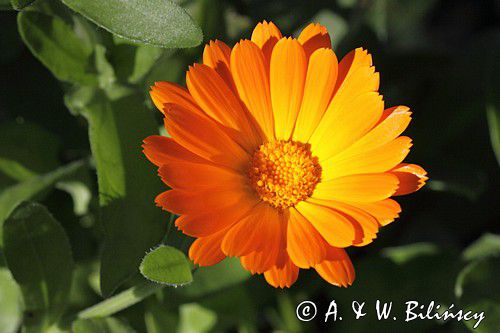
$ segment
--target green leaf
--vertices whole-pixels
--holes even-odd
[[[498,276],[500,276],[500,257],[491,257],[474,260],[461,271],[456,280],[455,291],[456,296],[460,301],[461,305],[468,310],[476,312],[480,312],[484,311],[485,318],[475,330],[473,327],[474,321],[465,324],[474,332],[485,332],[489,333],[497,332],[499,326],[500,302],[500,286],[498,283]]]
[[[474,304],[466,308],[475,311],[484,312],[486,318],[482,321],[474,328],[477,322],[477,320],[464,321],[465,324],[470,331],[476,333],[497,333],[500,326],[500,305],[498,302],[494,302],[486,300]]]
[[[154,198],[163,188],[152,165],[147,161],[141,151],[142,140],[148,136],[157,132],[156,124],[152,113],[147,111],[140,96],[135,94],[127,94],[125,90],[115,89],[108,91],[108,97],[104,92],[89,88],[84,88],[66,95],[66,105],[76,113],[80,113],[89,121],[90,143],[97,170],[101,210],[101,218],[105,231],[105,241],[101,259],[101,292],[108,297],[123,282],[133,274],[138,272],[138,267],[145,252],[162,240],[166,226],[164,213],[154,204]],[[109,95],[119,95],[113,99]]]
[[[92,65],[92,60],[91,55],[93,51],[91,47],[87,44],[82,42],[72,29],[72,27],[59,18],[50,16],[34,11],[23,11],[18,16],[18,24],[19,32],[23,40],[30,50],[59,80],[66,81],[88,85],[93,85],[97,83],[96,75]]]
[[[77,333],[132,333],[136,331],[127,324],[116,318],[110,317],[108,318],[101,318],[83,319],[79,319],[74,322],[72,326],[72,332]]]
[[[45,207],[39,204],[25,202],[15,209],[4,225],[4,253],[7,264],[14,278],[22,290],[26,313],[23,325],[29,330],[42,331],[58,320],[66,305],[71,284],[73,265],[70,245],[64,230],[48,211]]]
[[[114,40],[115,46],[112,48],[110,61],[115,69],[117,78],[121,82],[126,82],[135,84],[141,81],[151,70],[157,61],[161,58],[164,53],[171,54],[173,51],[147,45],[137,45],[115,36]]]
[[[463,253],[463,258],[468,261],[471,260],[483,258],[490,256],[500,256],[500,235],[486,233],[480,238],[465,249]]]
[[[136,42],[167,48],[175,48],[194,47],[201,43],[203,36],[201,30],[183,9],[171,1],[167,0],[151,0],[147,1],[135,0],[109,0],[104,2],[99,0],[89,0],[85,1],[73,0],[62,0],[64,4],[105,29],[123,38]]]
[[[147,300],[145,306],[144,320],[145,322],[147,333],[161,333],[166,331],[170,332],[174,332],[178,324],[178,318],[176,308],[173,312],[172,310],[168,311],[167,307],[161,303],[155,298],[152,297]]]
[[[56,182],[69,176],[76,172],[87,163],[84,161],[77,161],[64,166],[44,175],[31,178],[25,181],[12,186],[0,192],[0,227],[2,226],[5,220],[16,207],[23,201],[30,199],[53,186]],[[2,228],[0,228],[0,245],[2,245]]]
[[[203,307],[198,304],[195,303],[185,304],[180,307],[180,320],[179,327],[177,333],[200,333],[209,332],[216,323],[217,321],[217,314],[209,309]]]
[[[416,243],[397,247],[386,248],[382,250],[382,255],[390,259],[397,264],[403,264],[410,261],[415,258],[423,256],[430,256],[438,254],[439,250],[437,246],[431,243]]]
[[[45,173],[55,169],[58,165],[58,156],[61,145],[59,138],[56,135],[33,123],[27,122],[6,122],[0,126],[0,171],[19,181],[25,180],[34,174],[39,173]],[[24,167],[29,173],[23,172],[19,173],[19,166]],[[10,169],[7,165],[8,162],[14,169]]]
[[[0,332],[5,333],[13,333],[18,331],[18,328],[21,322],[23,308],[21,291],[18,285],[13,279],[9,270],[5,268],[0,268]]]
[[[30,5],[37,0],[10,0],[11,2],[12,7],[17,10],[21,10]]]
[[[488,121],[490,136],[491,143],[498,162],[500,165],[500,108],[496,107],[492,104],[488,104],[486,112]]]
[[[201,297],[236,285],[246,280],[250,277],[250,273],[242,268],[237,258],[228,258],[213,266],[198,268],[193,275],[193,283],[186,288],[177,289],[176,292],[186,297]]]
[[[175,286],[187,284],[193,281],[190,264],[185,255],[180,251],[172,247],[163,245],[146,254],[140,266],[140,271],[143,276],[152,281]]]
[[[10,0],[0,0],[0,10],[12,10],[13,8],[11,3]]]

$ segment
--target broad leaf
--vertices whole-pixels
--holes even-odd
[[[144,258],[140,266],[140,270],[143,276],[150,280],[158,283],[162,283],[175,286],[182,285],[192,282],[193,278],[191,272],[190,264],[185,255],[180,251],[175,248],[168,246],[160,246],[147,254]]]
[[[23,295],[26,313],[23,324],[28,329],[43,331],[58,319],[66,305],[72,277],[73,261],[69,242],[64,230],[48,211],[45,207],[39,204],[25,202],[15,209],[4,225],[4,253],[7,264],[14,278],[21,288]]]
[[[77,333],[132,333],[136,331],[127,324],[120,320],[112,317],[107,318],[103,318],[81,319],[76,320],[72,325],[72,332]]]
[[[0,227],[2,226],[5,220],[16,207],[23,201],[30,199],[53,186],[58,181],[75,173],[87,163],[84,161],[77,161],[57,169],[49,173],[35,177],[30,178],[25,181],[12,186],[0,192]],[[2,245],[2,227],[0,229],[0,245]]]
[[[16,282],[13,279],[9,270],[5,268],[0,268],[0,332],[5,333],[13,333],[18,331],[18,328],[21,322],[23,309],[22,302],[22,297],[20,289]]]
[[[91,55],[93,51],[89,45],[82,42],[73,30],[71,26],[59,18],[50,16],[34,11],[23,11],[18,16],[18,24],[19,32],[24,42],[35,56],[60,80],[83,84],[96,84],[97,81]]]
[[[142,139],[156,132],[156,125],[152,114],[145,109],[140,96],[133,94],[127,94],[126,90],[115,90],[108,92],[108,97],[101,91],[83,88],[66,97],[66,105],[76,113],[80,113],[89,121],[89,132],[91,147],[97,170],[101,209],[101,217],[105,232],[105,241],[101,261],[101,290],[104,295],[109,295],[125,280],[138,271],[138,267],[145,252],[156,244],[162,239],[166,226],[164,214],[154,203],[154,198],[163,188],[152,166],[141,152]],[[119,95],[114,100],[109,95]]]
[[[167,48],[179,48],[196,46],[201,43],[203,37],[201,30],[184,10],[170,0],[151,0],[147,1],[135,0],[110,0],[106,1],[94,0],[81,1],[77,0],[62,0],[64,4],[105,29],[123,38],[136,42]]]

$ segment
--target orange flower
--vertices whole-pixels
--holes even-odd
[[[151,96],[156,106],[165,116],[165,126],[171,137],[151,136],[144,140],[144,153],[159,169],[159,175],[171,189],[157,196],[156,203],[163,208],[180,216],[175,223],[185,234],[196,238],[189,251],[190,258],[200,266],[214,265],[229,255],[239,257],[242,265],[252,273],[263,273],[269,284],[280,288],[292,286],[298,276],[299,268],[313,268],[329,283],[344,287],[352,284],[355,276],[352,264],[344,249],[350,246],[363,246],[372,242],[381,226],[387,225],[397,217],[402,208],[390,196],[407,194],[420,189],[427,179],[425,171],[418,165],[401,163],[409,152],[412,139],[400,135],[411,121],[409,108],[401,106],[384,109],[384,101],[378,92],[379,77],[366,50],[359,48],[351,52],[338,62],[325,27],[315,23],[307,26],[297,39],[283,37],[276,25],[264,21],[256,26],[250,40],[241,40],[232,49],[220,41],[212,41],[204,48],[203,63],[192,65],[186,75],[187,89],[170,82],[158,82],[152,87]]]

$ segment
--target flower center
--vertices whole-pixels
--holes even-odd
[[[268,202],[272,207],[283,209],[293,206],[311,196],[314,190],[316,185],[321,179],[321,169],[317,157],[312,156],[310,149],[310,145],[299,142],[280,140],[263,144],[254,153],[248,174],[252,185],[263,201]]]

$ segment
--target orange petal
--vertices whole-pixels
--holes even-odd
[[[270,94],[269,81],[262,52],[252,41],[244,40],[234,46],[231,55],[231,70],[238,92],[240,98],[246,106],[264,134],[266,139],[270,140],[274,139],[274,124]]]
[[[377,173],[386,172],[404,160],[410,151],[411,143],[411,139],[405,136],[401,136],[390,142],[375,149],[369,151],[357,152],[341,153],[321,163],[322,169],[322,178],[325,182],[330,180],[348,175],[362,174],[367,173]]]
[[[413,164],[401,163],[389,172],[399,178],[399,187],[394,194],[396,196],[400,195],[404,195],[415,192],[425,185],[426,180],[428,179],[426,171],[421,167],[417,165]]]
[[[372,242],[377,236],[379,225],[377,219],[363,210],[352,205],[337,201],[329,200],[317,200],[311,198],[309,202],[320,204],[333,209],[346,216],[358,229],[358,235],[353,245],[358,246],[363,246]]]
[[[176,226],[185,234],[194,237],[203,237],[208,236],[223,229],[230,227],[240,220],[244,216],[248,214],[256,205],[257,201],[247,200],[249,201],[238,203],[240,204],[229,205],[204,212],[198,212],[191,214],[180,216],[176,221]]]
[[[275,130],[276,138],[288,140],[291,136],[302,101],[307,65],[307,60],[303,48],[296,40],[289,38],[284,38],[279,41],[274,48],[271,58],[270,71],[270,86],[272,106],[275,122]]]
[[[161,166],[166,163],[173,160],[187,161],[195,163],[211,163],[206,160],[195,154],[194,154],[177,143],[171,138],[169,138],[157,135],[152,135],[143,140],[143,151],[147,158],[154,164],[158,166]]]
[[[296,205],[296,209],[307,219],[329,244],[336,247],[346,247],[352,245],[356,238],[356,228],[345,216],[327,207],[307,202],[308,201],[303,201]]]
[[[392,222],[395,218],[399,217],[399,213],[401,212],[401,208],[399,204],[395,200],[391,199],[386,199],[378,202],[368,203],[349,203],[354,206],[362,209],[370,214],[376,218],[381,226],[384,226]]]
[[[361,48],[357,48],[351,51],[345,56],[344,56],[339,64],[339,70],[337,84],[337,91],[341,86],[345,86],[354,81],[355,77],[351,77],[361,68],[368,68],[372,66],[372,58],[370,54],[365,50]],[[378,75],[372,75],[367,82],[359,82],[365,84],[360,86],[365,88],[362,92],[371,91],[378,91],[379,79]]]
[[[211,211],[229,206],[238,205],[243,205],[247,202],[257,202],[257,198],[252,191],[239,182],[235,184],[225,184],[221,186],[207,189],[194,191],[188,190],[173,189],[160,194],[155,201],[159,205],[166,210],[176,214],[193,214]]]
[[[381,95],[375,92],[367,92],[356,97],[344,103],[343,107],[337,109],[339,112],[330,113],[328,119],[323,118],[310,140],[311,145],[313,148],[313,153],[322,161],[334,156],[348,147],[368,132],[379,121],[384,109],[384,103]]]
[[[173,161],[163,165],[159,168],[158,172],[163,181],[169,186],[175,189],[196,190],[226,187],[235,187],[235,183],[242,187],[247,183],[247,177],[230,169],[207,164],[193,163],[178,161]]]
[[[324,260],[328,246],[326,242],[320,234],[316,230],[309,221],[302,216],[294,207],[290,211],[290,215],[287,230],[287,252],[294,264],[301,268],[308,268],[317,264]]]
[[[411,113],[408,107],[402,106],[397,106],[384,110],[381,119],[377,125],[374,128],[348,148],[341,152],[339,158],[346,156],[358,154],[375,149],[390,142],[400,135],[407,127],[411,120]]]
[[[378,173],[374,174],[360,174],[341,177],[317,184],[312,197],[317,199],[358,202],[373,202],[385,199],[393,195],[398,187],[398,179],[393,175],[385,173]]]
[[[282,268],[275,267],[265,272],[264,276],[267,282],[272,286],[276,288],[283,288],[287,287],[288,288],[297,280],[299,272],[299,268],[293,264],[291,260],[287,260],[286,264]]]
[[[255,208],[251,210],[249,214],[232,226],[226,234],[222,243],[222,250],[228,256],[237,256],[239,257],[247,255],[255,251],[262,251],[270,254],[274,253],[278,253],[281,242],[281,237],[285,230],[283,227],[283,218],[279,216],[278,211],[270,206],[266,203],[261,202]]]
[[[253,151],[261,142],[260,136],[256,132],[247,112],[242,106],[237,98],[215,70],[205,65],[195,64],[189,70],[186,77],[186,81],[189,91],[194,99],[207,115],[215,120],[220,124],[228,128],[228,132],[231,138],[242,145],[249,152]]]
[[[196,239],[192,244],[189,250],[189,258],[196,264],[200,266],[210,266],[216,264],[225,258],[225,256],[221,249],[221,242],[224,236],[224,230],[209,236]]]
[[[216,41],[211,41],[205,46],[203,54],[203,64],[204,64],[214,69],[230,88],[235,91],[234,81],[233,81],[230,70],[230,60],[231,48],[223,42],[218,40],[214,40]]]
[[[278,268],[282,268],[286,263],[288,259],[288,255],[286,251],[286,241],[284,232],[286,228],[283,228],[281,235],[281,240],[278,246],[272,245],[260,251],[256,251],[244,256],[240,260],[242,266],[253,274],[260,274],[273,268],[274,267]]]
[[[250,157],[237,143],[230,138],[222,128],[211,119],[202,114],[191,112],[176,105],[171,104],[167,104],[165,110],[165,125],[168,132],[175,140],[185,148],[198,155],[212,162],[238,170],[246,166]]]
[[[320,276],[325,280],[331,284],[336,286],[343,287],[351,286],[355,278],[355,273],[354,268],[351,261],[345,251],[341,249],[331,247],[329,250],[328,257],[326,260],[319,264],[314,267]]]
[[[330,49],[317,49],[311,56],[309,60],[303,98],[295,129],[293,135],[294,140],[303,142],[307,142],[319,123],[332,97],[333,91],[335,87],[337,77],[338,65],[337,59],[335,53]]]
[[[311,23],[301,31],[298,40],[303,46],[308,58],[312,53],[318,49],[323,48],[331,48],[331,41],[328,32],[327,28],[317,23]]]
[[[158,110],[164,113],[164,104],[169,103],[178,105],[186,109],[194,111],[195,110],[201,112],[199,108],[187,90],[183,87],[177,84],[169,82],[159,81],[161,82],[155,82],[155,85],[151,87],[150,95],[154,103]]]
[[[263,251],[253,252],[240,258],[240,262],[243,268],[247,270],[252,274],[260,274],[272,268],[276,263],[276,258],[267,254],[267,253]]]
[[[252,33],[251,40],[257,45],[261,48],[271,39],[275,39],[276,41],[282,38],[282,34],[276,25],[272,22],[263,21],[257,24]]]
[[[356,49],[343,58],[339,64],[337,80],[334,95],[320,123],[311,138],[310,142],[313,146],[320,145],[325,145],[325,142],[320,140],[328,138],[327,134],[331,132],[331,126],[336,124],[338,118],[340,118],[339,113],[346,110],[346,104],[350,103],[358,96],[368,92],[374,92],[378,90],[379,84],[379,75],[375,72],[375,68],[371,66],[371,56],[365,51],[361,49]]]
[[[262,50],[264,57],[264,62],[266,70],[268,73],[269,64],[273,48],[276,44],[282,37],[281,32],[273,22],[268,22],[264,21],[257,24],[252,33],[251,40],[253,42]]]

